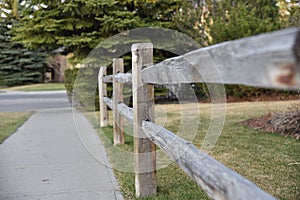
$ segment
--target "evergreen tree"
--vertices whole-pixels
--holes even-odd
[[[0,3],[0,12],[1,18],[11,18],[18,19],[19,17],[19,1],[17,0],[2,0]]]
[[[280,29],[279,10],[276,0],[223,0],[221,1],[211,1],[209,9],[212,22],[210,24],[210,34],[212,38],[211,44],[219,43],[225,41],[237,39],[275,30]]]
[[[11,86],[17,85],[21,85],[33,83],[39,83],[43,81],[43,77],[45,66],[46,68],[45,61],[46,55],[42,53],[38,52],[33,52],[29,51],[20,44],[11,41],[12,37],[10,29],[14,24],[18,18],[18,13],[17,11],[19,7],[17,3],[19,1],[8,1],[1,3],[0,12],[1,16],[0,27],[0,85]]]
[[[179,31],[188,35],[198,42],[200,44],[203,46],[207,46],[209,37],[206,22],[206,18],[207,18],[209,13],[207,8],[207,4],[206,1],[194,0],[190,0],[188,1],[184,1],[184,3],[176,14],[174,18],[174,23],[176,27]]]
[[[92,106],[93,102],[97,78],[98,68],[103,65],[107,65],[107,60],[112,61],[105,56],[108,55],[111,57],[124,55],[130,47],[132,43],[141,42],[137,39],[142,35],[137,34],[134,41],[125,35],[120,49],[119,41],[110,40],[108,43],[106,39],[126,30],[143,27],[152,27],[175,28],[173,18],[183,1],[179,0],[78,0],[52,1],[42,0],[33,0],[24,5],[27,7],[20,16],[20,24],[14,29],[15,37],[15,41],[19,41],[25,44],[25,46],[33,49],[38,48],[42,48],[47,51],[51,51],[60,47],[64,47],[66,53],[70,52],[74,52],[75,63],[79,62],[89,54],[89,58],[92,57],[103,63],[94,65],[94,63],[85,64],[86,67],[79,70],[76,77],[82,77],[85,81],[77,84],[75,89],[77,94],[76,99],[83,105]],[[75,81],[65,76],[67,85]],[[97,46],[100,42],[106,41],[105,45]],[[93,48],[98,49],[90,54],[90,52]],[[74,73],[69,70],[66,76]],[[155,38],[164,37],[155,34]],[[186,49],[190,48],[190,45],[185,44]],[[171,46],[170,41],[166,45]],[[161,55],[167,55],[164,51]],[[175,34],[173,39],[176,40]],[[166,41],[161,42],[166,43]]]
[[[0,24],[0,69],[1,85],[10,86],[38,83],[43,82],[43,76],[45,68],[45,61],[46,55],[38,52],[33,52],[29,51],[20,44],[14,43],[16,42],[11,42],[11,35],[8,33],[9,29],[9,23],[1,21]]]
[[[299,26],[300,24],[300,1],[298,0],[288,0],[290,1],[284,0],[278,0],[278,5],[280,9],[280,17],[282,24],[284,28],[289,27],[295,26]]]
[[[171,28],[174,26],[172,18],[177,9],[179,9],[181,2],[180,0],[107,0],[71,0],[59,1],[36,0],[28,3],[27,7],[22,14],[19,25],[14,30],[15,35],[14,39],[23,43],[29,48],[41,48],[50,51],[62,46],[66,48],[66,52],[74,52],[76,58],[83,58],[98,44],[107,38],[123,31],[140,27],[160,27]]]

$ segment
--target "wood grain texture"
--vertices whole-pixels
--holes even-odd
[[[299,40],[299,28],[290,28],[292,29],[283,30],[223,43],[193,51],[181,56],[168,59],[151,67],[147,68],[142,71],[142,79],[144,83],[165,84],[190,83],[197,82],[235,84],[241,84],[251,86],[273,88],[296,89],[300,88],[300,57],[299,48],[300,44]]]
[[[130,124],[133,124],[134,119],[133,110],[133,109],[129,107],[125,104],[123,103],[121,103],[117,105],[118,112],[124,117],[127,119]],[[103,98],[106,105],[112,110],[114,110],[113,101],[113,100],[107,97],[105,97]]]
[[[113,59],[113,107],[116,108],[119,103],[123,103],[123,98],[124,100],[123,93],[123,83],[120,83],[116,81],[115,75],[119,73],[123,73],[124,71],[124,63],[122,58],[117,58]],[[124,136],[124,121],[123,117],[119,114],[118,109],[114,109],[113,112],[113,123],[114,141],[114,145],[124,144],[125,141]]]
[[[126,105],[127,104],[122,103],[120,104],[118,104],[117,107],[118,111],[123,117],[127,119],[127,121],[131,124],[133,124],[134,118],[133,111],[134,110]]]
[[[107,106],[102,98],[107,96],[107,86],[104,82],[103,84],[102,78],[106,75],[106,66],[101,66],[99,70],[98,79],[99,97],[99,101],[100,119],[100,127],[107,127],[108,125],[108,117]]]
[[[150,121],[154,121],[154,85],[144,84],[141,79],[141,72],[142,68],[153,65],[153,45],[148,43],[142,44],[134,44],[132,47],[132,81],[133,101],[134,123],[133,121],[134,142],[135,164],[135,179],[136,197],[156,196],[157,192],[156,163],[156,150],[155,146],[145,135],[142,129],[142,120],[146,119]]]

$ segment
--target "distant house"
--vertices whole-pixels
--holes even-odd
[[[45,82],[57,82],[59,83],[64,82],[64,71],[69,68],[71,68],[71,65],[67,60],[69,56],[70,55],[65,56],[60,54],[65,49],[61,48],[58,48],[60,49],[55,50],[48,56],[47,61],[48,68],[45,73]]]

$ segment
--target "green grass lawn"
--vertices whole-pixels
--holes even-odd
[[[4,112],[0,112],[0,144],[7,138],[14,133],[17,129],[19,127],[31,116],[32,112],[22,112],[18,113]]]
[[[226,119],[222,133],[216,145],[209,154],[219,161],[247,178],[264,190],[279,199],[286,200],[292,200],[299,199],[300,195],[300,141],[274,133],[268,133],[255,130],[251,128],[240,125],[239,122],[243,120],[274,112],[284,111],[295,102],[255,102],[235,103],[227,104]],[[158,183],[158,196],[145,199],[209,199],[203,191],[180,169],[174,163],[157,171]],[[177,104],[171,104],[167,105],[156,105],[156,122],[176,133],[182,119],[181,115],[182,111]],[[122,155],[112,144],[112,126],[105,128],[99,128],[97,120],[98,114],[90,113],[89,118],[99,132],[101,138],[105,145],[110,160],[115,167],[123,163],[132,164],[133,160],[124,159]],[[200,148],[209,126],[211,115],[211,108],[210,104],[199,104],[200,110],[200,125],[193,140],[193,144]],[[134,193],[134,174],[114,170],[126,199],[136,199]],[[117,147],[128,152],[133,152],[132,128],[126,122],[126,144]],[[195,110],[193,106],[184,110],[184,118],[189,120],[186,127],[192,126],[196,119]],[[186,134],[190,133],[188,128],[183,129]],[[112,123],[110,115],[110,126]]]
[[[62,83],[45,83],[41,84],[36,84],[20,86],[13,87],[7,88],[5,88],[5,90],[9,90],[26,91],[48,91],[61,90],[65,90],[64,84]]]

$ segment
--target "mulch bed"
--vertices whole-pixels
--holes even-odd
[[[242,125],[248,126],[254,128],[254,129],[269,132],[274,132],[273,126],[272,123],[273,116],[270,114],[267,115],[255,118],[252,118],[241,122]]]
[[[282,113],[279,113],[275,114],[270,114],[255,118],[253,118],[240,122],[240,124],[254,128],[254,129],[263,131],[267,132],[278,133],[286,136],[290,136],[298,140],[300,140],[300,134],[298,131],[295,133],[289,133],[281,132],[281,133],[276,131],[275,124],[274,124],[275,122]]]
[[[250,119],[240,122],[241,125],[248,126],[252,128],[266,132],[282,134],[283,135],[292,137],[300,141],[300,105],[295,106],[285,113],[279,113],[269,114],[259,117]],[[296,100],[300,99],[299,93],[292,95],[284,95],[280,93],[271,93],[267,95],[263,94],[256,96],[245,97],[239,98],[235,98],[231,96],[227,96],[227,103],[236,102],[248,102],[271,101],[279,101]],[[199,99],[199,102],[210,102],[210,99],[202,100]]]

